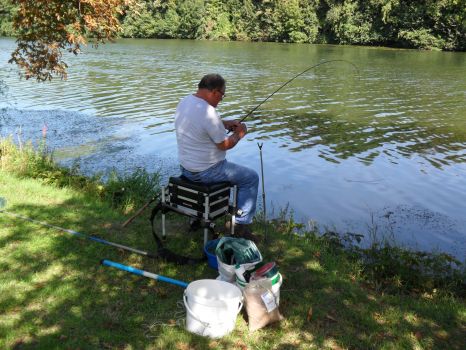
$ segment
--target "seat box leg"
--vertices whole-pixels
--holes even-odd
[[[163,210],[162,211],[162,217],[161,221],[162,227],[162,239],[166,240],[166,236],[165,219],[165,214]],[[163,188],[162,191],[162,206],[164,205],[166,201],[165,194],[165,188]]]

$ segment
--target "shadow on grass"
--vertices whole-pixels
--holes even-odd
[[[183,310],[176,310],[177,301],[181,300],[183,290],[176,286],[160,284],[152,280],[131,275],[99,265],[100,259],[107,258],[161,273],[172,274],[177,270],[162,261],[155,261],[83,239],[0,213],[1,231],[0,240],[3,292],[0,299],[3,320],[0,324],[0,337],[5,348],[22,349],[51,348],[143,348],[150,347],[177,348],[180,344],[193,342],[207,348],[209,340],[183,331],[171,338],[163,335],[174,332],[175,316],[184,317]],[[7,208],[11,212],[81,232],[95,233],[105,239],[124,244],[145,247],[149,250],[154,248],[148,224],[126,231],[111,229],[121,219],[106,212],[108,208],[103,208],[104,214],[96,211],[97,207],[73,199],[58,206],[32,205],[19,205]],[[190,277],[184,272],[182,277],[171,275],[180,279]],[[159,334],[152,334],[155,328]]]
[[[264,254],[277,257],[285,278],[281,293],[280,306],[292,328],[296,328],[298,334],[291,341],[282,343],[274,348],[282,349],[306,348],[305,343],[318,349],[329,348],[338,349],[342,348],[361,349],[393,348],[462,349],[466,326],[464,318],[464,303],[459,302],[453,306],[450,298],[427,299],[419,296],[397,295],[384,295],[368,288],[358,281],[356,265],[348,261],[344,253],[325,244],[309,241],[303,238],[286,236],[276,238],[273,244],[269,244]]]
[[[179,267],[162,261],[152,260],[107,246],[85,240],[0,213],[0,265],[2,269],[0,305],[3,314],[0,326],[0,345],[14,349],[60,348],[125,349],[129,348],[182,349],[239,349],[258,348],[262,349],[333,348],[371,349],[385,347],[412,348],[419,344],[426,348],[460,349],[465,331],[458,309],[441,300],[430,303],[426,300],[413,301],[400,296],[383,296],[363,288],[349,277],[353,271],[349,265],[345,268],[340,260],[345,258],[329,248],[315,246],[297,238],[276,235],[272,244],[259,247],[268,260],[277,260],[284,278],[281,294],[280,308],[287,319],[280,324],[271,326],[252,334],[248,333],[245,321],[240,319],[233,334],[218,340],[211,340],[183,331],[184,309],[178,306],[183,290],[178,287],[135,276],[99,265],[100,259],[106,258],[188,282],[199,278],[215,278],[215,273],[205,265],[193,267]],[[146,217],[138,218],[128,230],[118,230],[122,218],[103,205],[91,204],[84,198],[73,198],[58,205],[15,205],[7,210],[55,225],[99,236],[110,241],[155,251]]]

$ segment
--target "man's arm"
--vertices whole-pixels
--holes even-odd
[[[245,136],[247,132],[247,128],[245,124],[237,122],[236,122],[234,127],[232,124],[232,127],[233,133],[221,143],[217,143],[216,146],[221,150],[225,151],[230,149],[234,147],[239,141],[241,139]],[[227,126],[224,121],[225,128]]]

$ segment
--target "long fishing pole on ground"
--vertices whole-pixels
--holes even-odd
[[[141,276],[153,279],[159,281],[168,283],[179,286],[185,289],[188,285],[188,283],[167,277],[156,274],[143,270],[138,269],[130,266],[125,265],[105,259],[101,260],[101,265],[112,267],[128,272]]]
[[[95,242],[115,247],[124,250],[151,258],[157,259],[158,257],[148,252],[126,246],[121,244],[115,243],[108,241],[96,236],[86,234],[76,231],[49,224],[49,223],[33,219],[25,216],[0,209],[0,212],[8,215],[28,221],[33,222],[33,223],[51,228],[64,232]],[[5,200],[0,198],[0,208],[2,208],[5,204]]]
[[[263,220],[264,230],[264,242],[267,242],[267,224],[266,217],[267,219],[266,203],[265,188],[264,177],[263,160],[262,153],[263,143],[257,143],[259,150],[260,155],[261,173],[262,191],[263,211]]]

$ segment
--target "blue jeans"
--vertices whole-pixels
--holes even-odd
[[[243,212],[236,217],[236,224],[250,224],[252,221],[256,211],[256,203],[257,199],[259,178],[257,173],[252,169],[223,160],[203,171],[195,173],[193,173],[181,167],[182,175],[192,181],[205,183],[207,184],[226,181],[234,185],[237,185],[237,207]]]

